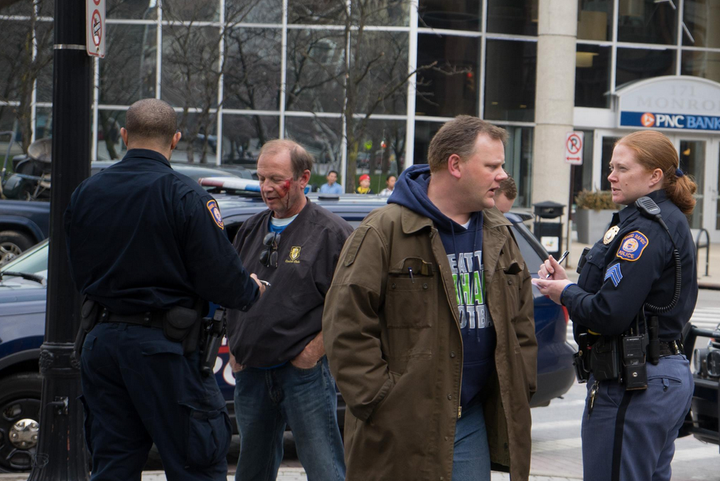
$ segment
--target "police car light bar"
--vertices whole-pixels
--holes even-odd
[[[207,178],[200,178],[198,181],[201,186],[218,188],[224,190],[229,190],[241,192],[251,192],[256,194],[260,194],[260,184],[258,180],[233,177],[211,177]],[[310,192],[310,186],[305,186],[304,193],[306,194]]]

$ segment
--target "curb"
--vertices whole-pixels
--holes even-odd
[[[701,289],[716,290],[720,290],[720,282],[700,281],[699,279],[698,283],[698,287]]]

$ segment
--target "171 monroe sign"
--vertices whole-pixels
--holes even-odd
[[[638,129],[638,128],[706,131],[720,131],[720,84],[701,78],[685,76],[666,76],[636,82],[619,89],[615,92],[614,106],[618,116],[618,127]]]

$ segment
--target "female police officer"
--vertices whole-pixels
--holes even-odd
[[[697,298],[697,281],[694,246],[686,217],[694,209],[696,185],[679,169],[677,152],[669,139],[657,131],[642,131],[630,134],[615,143],[608,179],[611,185],[613,202],[628,206],[614,214],[608,230],[579,263],[580,276],[577,285],[569,281],[563,268],[551,257],[540,268],[536,284],[542,293],[567,307],[575,328],[583,369],[589,372],[588,393],[582,426],[584,480],[670,480],[675,439],[691,404],[693,382],[688,360],[682,353],[679,342],[682,329],[691,317]]]

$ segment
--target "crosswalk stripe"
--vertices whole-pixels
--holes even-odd
[[[548,452],[565,450],[581,448],[581,437],[575,437],[571,438],[533,442],[532,449],[533,454]]]
[[[560,421],[537,423],[533,423],[532,427],[532,431],[538,431],[554,429],[565,428],[579,428],[581,425],[581,419],[573,420]],[[584,400],[579,403],[584,405]]]
[[[680,450],[676,450],[673,458],[673,462],[691,461],[709,458],[717,458],[719,453],[717,446],[709,446],[705,447],[694,447],[690,449]]]

